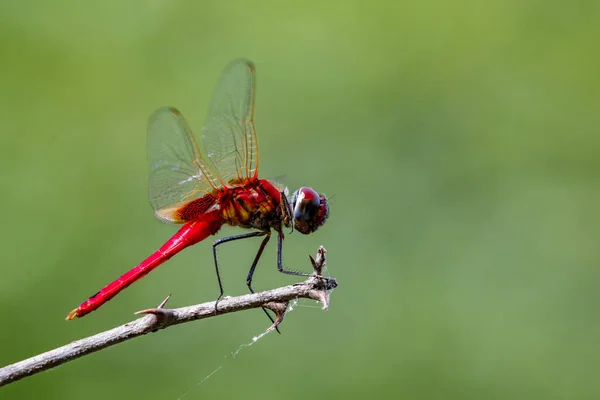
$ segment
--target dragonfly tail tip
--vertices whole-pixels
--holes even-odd
[[[75,309],[71,311],[66,318],[66,320],[72,320],[78,317],[77,313],[77,309]]]

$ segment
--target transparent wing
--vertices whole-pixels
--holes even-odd
[[[179,111],[171,107],[164,107],[157,110],[150,116],[148,126],[149,200],[157,217],[165,222],[180,223],[186,222],[178,211],[186,204],[193,200],[206,196],[219,187],[219,182],[205,162],[200,153],[197,143],[189,126]]]
[[[258,167],[258,150],[253,119],[255,91],[255,66],[248,60],[240,59],[232,62],[227,66],[220,77],[214,93],[209,112],[202,130],[202,134],[208,156],[222,180],[223,186],[234,180],[242,180],[257,177]]]

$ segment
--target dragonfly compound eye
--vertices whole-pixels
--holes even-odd
[[[291,205],[293,209],[294,223],[295,228],[300,232],[304,234],[308,234],[313,232],[323,225],[328,216],[328,206],[326,196],[320,196],[313,188],[303,187],[294,193],[291,200]]]

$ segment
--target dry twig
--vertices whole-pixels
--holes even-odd
[[[315,270],[315,277],[311,277],[303,282],[262,292],[234,297],[227,297],[219,301],[218,311],[215,315],[215,301],[174,309],[168,309],[164,308],[169,296],[157,308],[140,311],[136,314],[147,314],[146,316],[104,332],[73,342],[69,344],[2,368],[0,368],[0,387],[7,384],[60,365],[72,360],[139,336],[175,325],[233,312],[241,311],[254,308],[267,307],[276,313],[275,323],[267,331],[275,329],[282,321],[289,301],[298,298],[306,298],[320,301],[323,305],[323,310],[328,308],[328,299],[326,291],[337,287],[337,281],[332,278],[321,278],[321,270],[325,263],[325,249],[321,246],[318,251],[316,261],[310,258]]]

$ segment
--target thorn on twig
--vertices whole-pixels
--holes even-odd
[[[320,246],[317,252],[316,258],[313,258],[311,254],[309,257],[314,271],[315,277],[318,281],[318,285],[323,291],[319,293],[320,302],[323,304],[322,310],[327,310],[329,305],[329,297],[326,291],[337,287],[337,281],[332,278],[322,278],[322,272],[326,265],[326,251],[324,247]]]
[[[264,304],[264,307],[269,309],[275,313],[275,319],[272,325],[264,332],[267,333],[276,329],[280,325],[283,320],[286,311],[289,304],[289,302],[271,302]]]
[[[319,299],[320,297],[319,301],[323,304],[322,309],[323,310],[327,310],[329,305],[329,297],[325,291],[322,291],[318,293]]]
[[[156,308],[146,309],[135,312],[136,315],[146,314],[148,315],[152,315],[155,317],[152,325],[156,325],[156,328],[151,331],[154,332],[161,328],[170,325],[171,322],[177,318],[174,310],[164,308],[164,307],[172,295],[168,295]]]
[[[322,277],[322,271],[323,269],[326,265],[326,251],[324,247],[320,246],[317,252],[317,254],[316,259],[311,256],[313,255],[309,255],[310,260],[313,267],[314,272],[317,277]]]
[[[156,308],[163,309],[166,304],[170,298],[171,296],[171,294],[170,294],[159,304],[160,305]]]

